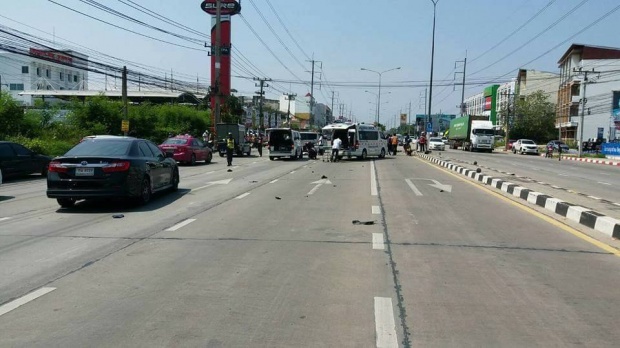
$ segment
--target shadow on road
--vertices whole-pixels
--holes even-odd
[[[89,214],[112,213],[143,212],[150,212],[164,207],[173,203],[192,191],[189,189],[181,189],[172,193],[165,192],[154,194],[151,201],[146,205],[142,206],[138,206],[129,199],[101,199],[85,200],[77,202],[73,208],[60,208],[55,212],[63,214]]]

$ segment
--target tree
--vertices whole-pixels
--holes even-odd
[[[243,106],[239,98],[235,95],[231,95],[226,98],[221,114],[222,120],[225,123],[241,123],[244,112]]]
[[[0,138],[18,134],[24,119],[24,111],[12,97],[7,93],[0,92]]]
[[[555,124],[555,105],[548,101],[548,95],[544,92],[540,90],[529,95],[524,98],[520,98],[516,103],[516,117],[510,129],[510,137],[514,139],[526,138],[541,143],[543,143],[554,138],[556,133]]]

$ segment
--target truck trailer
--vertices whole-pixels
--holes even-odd
[[[468,115],[451,120],[448,135],[449,144],[451,149],[458,149],[459,147],[464,151],[485,151],[492,152],[494,145],[494,128],[492,123],[487,116],[476,116]]]

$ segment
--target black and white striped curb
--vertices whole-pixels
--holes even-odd
[[[503,174],[513,176],[518,179],[522,181],[530,182],[550,187],[554,189],[561,190],[569,193],[578,195],[582,197],[590,199],[603,203],[615,206],[616,207],[620,206],[620,202],[614,202],[598,197],[590,195],[570,189],[540,181],[526,176],[519,176],[514,173],[506,172],[493,168],[483,165],[478,165],[478,167],[482,168]],[[450,159],[450,161],[455,162],[466,164],[473,165],[472,163],[465,161],[457,159]]]
[[[605,234],[614,238],[620,238],[620,220],[609,217],[587,208],[572,204],[513,183],[486,175],[431,156],[420,154],[419,156],[431,162],[478,181],[491,186],[502,191],[525,200],[530,203],[540,206],[561,216]]]

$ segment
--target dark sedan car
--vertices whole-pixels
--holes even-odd
[[[47,172],[48,165],[51,160],[51,157],[39,154],[19,144],[6,141],[0,141],[0,169],[4,178],[14,177],[38,173],[45,176]]]
[[[168,189],[177,190],[179,183],[179,173],[177,164],[175,160],[167,157],[156,145],[147,140],[128,137],[103,137],[84,140],[69,151],[63,156],[55,158],[49,164],[47,187],[47,197],[56,199],[61,207],[72,207],[77,200],[103,198],[130,198],[139,204],[145,204],[149,202],[153,193]]]

